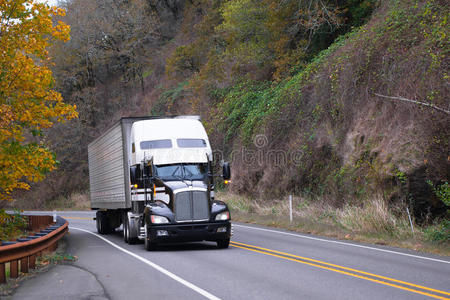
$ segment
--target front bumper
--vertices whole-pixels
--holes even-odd
[[[205,223],[186,223],[174,224],[152,225],[147,228],[148,235],[151,242],[158,243],[183,242],[204,241],[215,241],[231,238],[231,223],[228,219],[228,221]],[[165,231],[168,235],[161,235],[161,231]],[[225,232],[218,232],[221,228]]]

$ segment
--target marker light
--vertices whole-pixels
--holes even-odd
[[[138,188],[138,185],[136,184],[135,183],[134,188]]]
[[[168,231],[164,230],[157,230],[157,236],[167,236],[169,235]]]
[[[169,221],[166,217],[155,215],[151,215],[151,222],[154,224],[162,224],[169,223]]]
[[[232,181],[229,180],[224,180],[224,184],[228,184]]]
[[[229,220],[230,218],[230,216],[229,211],[224,211],[226,212],[218,213],[220,214],[216,215],[215,220],[218,221],[222,221]]]
[[[222,233],[227,232],[227,227],[221,227],[217,229],[218,234],[219,233]]]

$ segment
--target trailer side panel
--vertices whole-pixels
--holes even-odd
[[[124,172],[125,168],[124,162],[126,162],[123,139],[122,122],[118,122],[115,126],[93,142],[88,147],[89,171],[91,208],[96,209],[108,209],[127,208],[127,204],[126,187],[125,183],[127,178],[128,172]]]

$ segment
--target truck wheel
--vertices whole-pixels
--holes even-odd
[[[96,228],[98,233],[101,234],[102,230],[101,228],[100,221],[98,214],[96,214]]]
[[[126,213],[123,219],[123,225],[124,231],[123,235],[124,239],[125,242],[131,245],[136,243],[137,239],[138,238],[135,238],[131,237],[130,222],[130,221],[127,214]]]
[[[122,219],[123,227],[123,238],[125,243],[128,243],[129,241],[129,237],[128,233],[129,233],[128,225],[128,221],[127,214],[124,214]]]
[[[97,230],[99,234],[106,234],[110,232],[109,225],[108,227],[108,222],[106,214],[104,211],[97,211],[96,214],[96,224]]]
[[[217,246],[219,249],[223,249],[228,248],[230,243],[230,239],[228,238],[229,239],[218,240],[217,242]]]

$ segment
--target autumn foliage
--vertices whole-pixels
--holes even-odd
[[[45,174],[55,168],[56,160],[52,152],[45,146],[45,142],[42,137],[43,130],[51,127],[54,123],[77,117],[76,107],[64,103],[61,94],[53,90],[53,76],[49,68],[51,64],[48,49],[55,40],[65,41],[69,40],[70,27],[62,22],[54,22],[53,17],[64,15],[64,10],[28,0],[0,0],[0,153],[0,200],[11,200],[11,192],[16,189],[29,189],[29,182],[35,182],[44,178]]]

